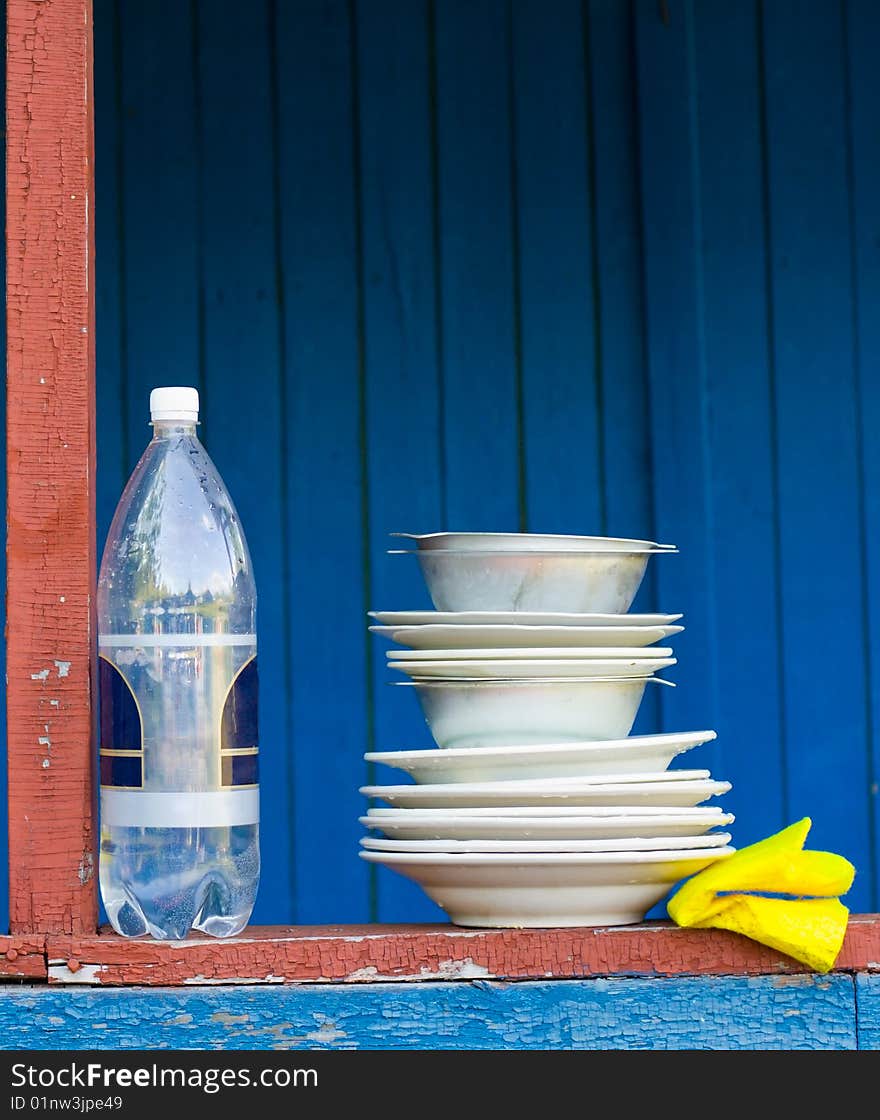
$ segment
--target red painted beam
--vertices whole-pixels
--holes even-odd
[[[199,937],[182,942],[130,941],[105,931],[90,937],[51,937],[47,938],[48,982],[117,985],[152,985],[317,982],[367,982],[472,979],[563,979],[619,976],[734,975],[796,974],[810,971],[798,962],[739,935],[717,930],[688,930],[664,922],[649,922],[635,926],[536,930],[471,930],[449,926],[252,927],[228,941]],[[853,915],[835,971],[880,971],[880,915]]]
[[[47,977],[47,967],[44,936],[40,935],[0,936],[0,981],[18,980],[45,981]]]
[[[6,184],[7,314],[7,630],[10,907],[12,932],[88,932],[96,929],[92,673],[94,662],[93,590],[95,581],[94,299],[92,61],[92,0],[7,0]]]

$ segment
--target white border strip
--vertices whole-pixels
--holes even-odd
[[[99,648],[146,647],[164,646],[182,648],[190,648],[196,646],[256,646],[256,634],[208,634],[146,634],[142,635],[100,634],[98,638]]]
[[[214,791],[193,793],[113,790],[102,786],[101,793],[101,823],[109,827],[193,828],[208,827],[228,827],[255,824],[259,822],[259,789]]]

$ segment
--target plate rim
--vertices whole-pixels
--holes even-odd
[[[435,866],[451,865],[463,861],[466,866],[531,864],[535,866],[559,864],[566,865],[586,865],[606,863],[692,863],[704,858],[706,853],[713,853],[715,858],[731,856],[737,851],[735,847],[728,845],[721,848],[701,850],[688,859],[687,849],[655,850],[626,852],[539,853],[395,853],[361,849],[357,853],[361,858],[376,857],[386,857],[412,865],[422,862]],[[612,857],[649,857],[656,858],[616,858]],[[408,855],[416,858],[407,859]]]
[[[556,752],[567,754],[605,750],[615,751],[629,747],[648,745],[671,746],[695,736],[694,741],[684,744],[683,751],[717,739],[717,732],[712,730],[689,732],[659,732],[619,739],[539,744],[519,744],[507,746],[441,748],[419,748],[397,751],[370,751],[363,753],[364,760],[373,762],[384,761],[384,757],[395,756],[402,760],[423,759],[427,756],[438,759],[466,759],[484,757],[519,757],[534,753],[551,756]]]

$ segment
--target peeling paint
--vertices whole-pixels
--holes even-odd
[[[101,975],[106,970],[106,966],[98,964],[83,964],[76,972],[72,972],[67,966],[67,962],[54,963],[50,962],[48,972],[50,982],[54,981],[66,985],[84,985],[99,984]]]
[[[55,659],[54,663],[58,671],[59,678],[68,677],[72,663],[70,661],[60,660]]]
[[[477,963],[470,956],[458,960],[450,958],[439,960],[435,966],[422,965],[417,972],[394,972],[393,980],[420,980],[424,979],[447,980],[471,980],[491,978],[494,974],[485,966]],[[389,979],[389,973],[380,973],[376,966],[372,965],[354,970],[345,977],[347,981],[360,982]]]
[[[345,978],[350,981],[369,981],[379,978],[379,972],[376,966],[371,965],[355,970]]]
[[[485,966],[477,964],[470,956],[459,960],[446,959],[440,961],[436,971],[428,974],[434,975],[439,979],[484,979],[493,975]],[[422,968],[422,974],[428,971]]]
[[[31,679],[34,680],[45,681],[48,677],[51,670],[47,668],[31,674]]]
[[[305,1039],[309,1041],[324,1043],[332,1043],[347,1037],[346,1031],[339,1030],[336,1024],[329,1020],[325,1020],[318,1030],[306,1034]]]
[[[212,986],[282,984],[286,982],[287,978],[283,976],[270,973],[263,976],[251,976],[207,977],[200,974],[182,979],[182,984],[189,986]]]
[[[78,867],[78,875],[80,883],[84,885],[92,879],[94,871],[94,858],[93,853],[89,850],[84,853]]]
[[[514,983],[501,987],[470,983],[289,985],[281,989],[142,989],[121,987],[73,993],[45,987],[26,989],[8,986],[0,1003],[0,1029],[16,1049],[45,1048],[47,1041],[73,1049],[93,1049],[103,1031],[116,1049],[295,1050],[333,1049],[408,1050],[721,1050],[836,1050],[876,1048],[880,977],[860,976],[858,1023],[853,977],[837,974],[827,987],[814,976],[803,975],[799,984],[779,988],[770,977],[729,977],[563,980]]]

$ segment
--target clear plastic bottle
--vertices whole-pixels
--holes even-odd
[[[219,474],[197,436],[199,397],[195,388],[155,388],[149,397],[153,435],[122,494],[105,545],[98,585],[101,812],[100,883],[104,907],[115,930],[122,935],[181,940],[192,928],[219,937],[234,935],[247,924],[260,880],[256,646],[256,592],[250,556],[236,511]]]

